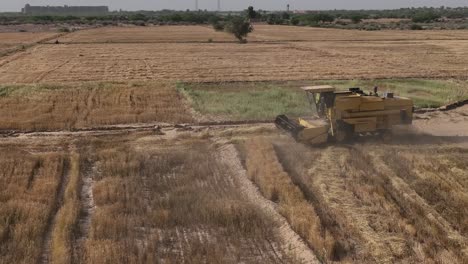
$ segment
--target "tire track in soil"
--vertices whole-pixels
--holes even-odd
[[[70,166],[71,152],[70,150],[75,148],[74,146],[70,146],[67,155],[66,159],[64,161],[61,175],[57,190],[57,195],[54,207],[49,217],[49,218],[43,240],[41,252],[41,257],[39,263],[44,264],[50,263],[52,238],[53,231],[57,221],[58,213],[63,204],[64,197],[66,188],[68,184],[70,176]]]
[[[37,77],[34,81],[34,83],[38,83],[42,81],[46,76],[55,71],[59,69],[70,62],[72,60],[70,59],[52,68],[52,69],[45,72],[44,72]]]
[[[40,170],[42,166],[42,164],[41,160],[37,160],[35,163],[30,175],[28,178],[27,190],[29,190],[31,189],[36,178],[39,173]]]
[[[86,241],[89,237],[89,232],[91,225],[92,218],[96,209],[96,207],[93,194],[93,190],[95,182],[95,175],[99,174],[98,165],[94,160],[90,158],[89,151],[87,155],[88,159],[84,161],[84,166],[81,177],[83,182],[80,193],[81,210],[78,223],[79,236],[75,240],[75,248],[73,251],[74,254],[73,259],[78,261],[78,263],[83,263],[86,261],[82,258],[86,255],[86,249],[85,245]]]
[[[247,173],[241,163],[239,155],[235,146],[231,144],[226,144],[228,145],[221,146],[218,151],[218,158],[220,159],[221,163],[227,165],[231,174],[240,185],[240,190],[247,199],[255,204],[279,226],[277,233],[284,243],[281,246],[282,251],[297,258],[300,263],[320,263],[312,251],[303,240],[291,227],[285,218],[276,211],[275,204],[261,195],[258,189],[248,178]],[[274,254],[278,254],[275,251]]]
[[[44,44],[48,41],[64,36],[69,33],[60,33],[40,40],[32,43],[26,44],[21,44],[25,48],[23,49],[18,46],[15,47],[9,51],[5,52],[7,53],[0,54],[0,60],[6,57],[10,57],[11,59],[10,60],[6,59],[2,62],[0,61],[0,68],[24,56],[30,55],[32,53],[27,53],[28,49],[32,49]]]

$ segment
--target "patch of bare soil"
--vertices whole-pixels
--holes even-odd
[[[459,108],[453,110],[447,111],[440,111],[432,112],[421,114],[416,115],[416,119],[413,125],[418,131],[438,136],[468,136],[468,104]]]
[[[96,203],[95,205],[93,190],[95,182],[94,177],[97,177],[94,175],[99,175],[98,165],[92,158],[92,153],[88,152],[86,158],[82,162],[81,166],[83,167],[82,181],[81,194],[80,192],[81,210],[80,217],[78,223],[79,232],[79,236],[75,239],[75,243],[73,252],[75,253],[74,259],[83,261],[82,259],[84,255],[86,239],[89,237],[90,230],[92,217],[96,209]]]

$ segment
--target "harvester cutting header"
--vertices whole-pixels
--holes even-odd
[[[413,113],[413,103],[411,99],[403,97],[394,96],[394,93],[386,93],[380,96],[376,87],[373,92],[366,93],[359,88],[350,88],[344,91],[337,91],[334,86],[325,86],[314,86],[301,88],[306,92],[309,102],[317,115],[305,118],[291,119],[284,115],[278,116],[275,121],[277,126],[291,133],[295,139],[301,142],[312,144],[320,144],[332,140],[340,142],[350,138],[355,135],[381,135],[385,137],[390,134],[392,127],[396,125],[408,125],[412,123]]]

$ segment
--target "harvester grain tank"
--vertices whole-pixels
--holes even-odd
[[[324,86],[314,86],[302,88],[306,93],[308,99],[316,115],[314,116],[292,119],[284,115],[278,116],[275,121],[276,125],[280,128],[290,132],[295,139],[301,142],[312,144],[321,144],[331,140],[341,142],[356,135],[380,135],[387,137],[395,125],[408,125],[412,123],[413,115],[413,103],[411,99],[403,97],[396,96],[392,93],[386,93],[380,96],[376,87],[373,93],[367,93],[359,88],[350,88],[344,91],[337,91],[335,87],[326,85]]]

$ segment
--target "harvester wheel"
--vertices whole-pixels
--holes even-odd
[[[381,138],[384,143],[389,143],[392,139],[393,136],[391,130],[384,130],[380,132],[380,136]]]
[[[339,143],[347,141],[351,139],[353,135],[353,128],[351,125],[344,123],[340,123],[337,130],[335,133],[335,138],[336,142],[340,142]]]
[[[338,130],[335,134],[335,138],[336,142],[343,142],[347,140],[348,136],[346,132],[342,130]]]

